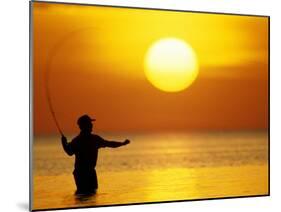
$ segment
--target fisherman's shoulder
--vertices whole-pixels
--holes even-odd
[[[81,136],[82,135],[79,135],[75,136],[72,140],[72,142],[76,142],[82,139]]]
[[[96,134],[92,134],[92,138],[96,140],[102,140],[104,139],[100,136]]]

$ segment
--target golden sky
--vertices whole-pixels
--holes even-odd
[[[225,15],[183,12],[120,8],[43,3],[33,2],[33,48],[34,126],[35,134],[55,133],[56,129],[49,110],[45,94],[45,73],[48,63],[50,67],[50,89],[54,107],[59,122],[64,132],[71,133],[78,131],[76,121],[79,116],[86,113],[97,119],[95,129],[106,132],[113,131],[133,132],[137,131],[198,130],[233,130],[266,129],[268,125],[268,18],[262,17]],[[148,49],[155,41],[168,37],[182,39],[192,46],[198,58],[199,64],[199,75],[193,84],[185,90],[177,93],[169,93],[156,89],[147,79],[144,73],[144,58]]]

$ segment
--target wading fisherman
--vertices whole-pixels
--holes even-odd
[[[94,194],[98,186],[97,177],[95,168],[97,160],[99,148],[108,147],[115,148],[126,145],[131,142],[127,139],[123,142],[112,141],[108,141],[97,135],[92,133],[93,126],[92,122],[96,120],[91,118],[87,115],[83,115],[78,119],[77,123],[80,129],[80,134],[73,139],[70,143],[67,142],[67,138],[62,134],[61,140],[64,151],[70,156],[74,154],[75,156],[75,165],[73,173],[77,189],[75,194]]]

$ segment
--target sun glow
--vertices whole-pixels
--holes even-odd
[[[194,51],[190,45],[184,41],[180,39],[174,38],[165,38],[157,41],[150,46],[145,57],[145,73],[147,78],[153,86],[163,91],[170,92],[178,92],[183,90],[190,86],[194,81],[198,74],[198,64],[196,55]]]

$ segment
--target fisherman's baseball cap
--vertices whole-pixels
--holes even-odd
[[[94,121],[95,121],[97,120],[90,117],[91,116],[84,114],[86,115],[82,115],[79,119],[78,117],[77,123],[80,127],[81,124],[88,123]]]

